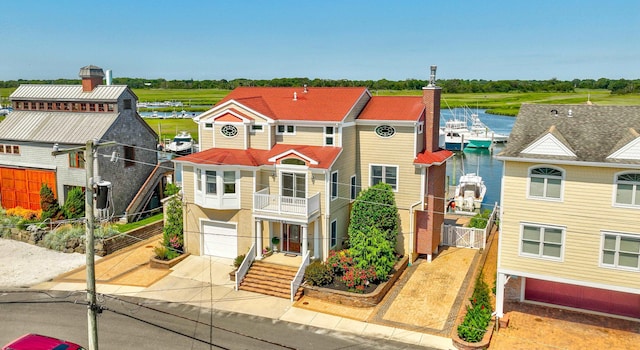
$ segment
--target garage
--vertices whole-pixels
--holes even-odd
[[[203,254],[210,256],[229,258],[233,259],[237,257],[237,227],[236,223],[232,223],[208,221],[204,221],[202,225],[203,241]]]
[[[583,309],[617,315],[636,318],[640,318],[640,295],[609,290],[581,286],[527,278],[525,288],[525,299],[528,300]]]
[[[57,199],[55,180],[55,172],[46,170],[0,167],[0,194],[2,207],[7,209],[9,208],[20,207],[33,210],[40,210],[40,190],[43,183],[46,183],[52,190]]]

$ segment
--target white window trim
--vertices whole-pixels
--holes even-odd
[[[324,126],[323,129],[323,145],[325,146],[332,147],[336,147],[336,136],[335,138],[336,132],[336,126]],[[327,128],[330,128],[328,127],[332,128],[333,132],[330,134],[327,133]],[[328,144],[327,141],[328,138],[331,138],[333,142],[332,144]]]
[[[276,135],[296,135],[296,133],[297,129],[295,125],[289,124],[280,124],[276,125]],[[293,132],[288,132],[288,130],[287,130],[289,126],[293,127]],[[282,132],[279,131],[279,126],[283,126],[284,127],[284,131]]]
[[[603,255],[605,235],[609,235],[619,237],[625,237],[640,238],[640,234],[624,233],[620,232],[608,231],[601,231],[601,237],[599,253],[599,267],[615,270],[622,271],[640,272],[640,268],[633,268],[622,266],[618,266],[617,259],[618,261],[618,255],[617,253],[614,265],[606,264],[603,261]],[[616,253],[620,252],[618,251],[619,247],[616,247]],[[620,242],[617,238],[616,243]]]
[[[329,238],[330,248],[333,248],[337,246],[338,240],[338,230],[337,219],[335,219],[331,221],[330,226],[330,232]],[[335,232],[335,243],[333,244],[331,244],[333,240],[334,236],[334,234]],[[334,231],[334,227],[335,227],[335,231]]]
[[[255,124],[251,124],[250,131],[252,133],[263,133],[264,131],[268,126],[267,124],[257,123]],[[261,129],[254,129],[255,126],[260,126],[263,128]]]
[[[278,195],[282,197],[283,181],[282,174],[287,173],[304,174],[305,178],[305,198],[309,199],[309,192],[308,190],[310,177],[308,174],[307,167],[291,165],[287,165],[285,166],[281,166],[277,167],[278,191]]]
[[[545,164],[537,165],[529,167],[527,171],[527,187],[526,189],[527,199],[556,202],[563,202],[565,181],[566,171],[563,169],[558,167]],[[563,174],[560,178],[561,181],[560,186],[560,198],[533,196],[530,194],[531,186],[531,170],[538,168],[542,168],[544,167],[554,169],[559,171]],[[546,190],[546,183],[545,181],[545,192]]]
[[[384,168],[388,167],[392,167],[396,168],[396,188],[394,189],[392,188],[393,192],[398,192],[400,187],[399,165],[383,164],[378,164],[372,163],[370,164],[369,165],[369,180],[368,178],[369,183],[369,187],[373,186],[372,183],[372,167],[375,166],[381,166]],[[383,182],[387,183],[386,182],[384,178],[385,171],[384,170],[386,169],[383,169]]]
[[[330,196],[332,201],[337,199],[339,196],[339,172],[337,171],[333,171],[335,172],[331,172],[330,185]],[[335,187],[335,194],[334,191],[334,185]],[[334,179],[334,174],[335,176],[335,182]]]
[[[639,204],[633,204],[617,203],[617,191],[619,182],[618,181],[618,177],[621,175],[639,173],[636,171],[623,171],[614,174],[612,193],[612,206],[615,207],[635,209],[640,209],[640,199],[636,198],[635,202]],[[636,185],[640,187],[640,183]],[[635,191],[633,191],[635,196]]]
[[[562,226],[554,225],[533,223],[527,222],[520,223],[518,245],[518,252],[519,256],[529,258],[551,261],[560,262],[564,262],[564,256],[566,236],[566,227]],[[562,237],[560,253],[560,257],[556,257],[544,256],[541,251],[538,255],[527,253],[522,252],[522,245],[524,229],[525,226],[531,226],[541,228],[549,228],[558,229],[562,231]],[[542,245],[543,241],[541,239],[540,244]]]

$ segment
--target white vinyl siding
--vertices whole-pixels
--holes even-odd
[[[628,269],[638,271],[640,270],[640,236],[628,235],[612,233],[603,233],[602,244],[602,250],[601,263],[603,266],[624,269]]]
[[[521,227],[521,255],[533,257],[548,258],[556,260],[562,260],[563,243],[564,229],[559,227],[539,225],[529,224],[523,224]]]

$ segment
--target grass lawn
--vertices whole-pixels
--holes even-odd
[[[198,140],[198,126],[191,118],[183,118],[169,119],[143,118],[159,136],[161,142],[167,139],[172,139],[180,131],[186,131],[190,133],[195,140]]]

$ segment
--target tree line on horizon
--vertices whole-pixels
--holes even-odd
[[[323,79],[295,78],[277,78],[266,80],[258,80],[241,78],[230,80],[223,79],[219,80],[178,80],[131,78],[113,78],[113,84],[126,85],[133,89],[215,89],[232,90],[241,86],[272,87],[293,87],[306,85],[310,87],[347,87],[362,86],[372,90],[419,90],[428,84],[428,80],[410,79],[396,81],[384,79],[376,80]],[[612,94],[621,94],[640,93],[640,79],[576,79],[569,81],[564,81],[553,78],[548,80],[484,80],[444,79],[437,82],[444,93],[538,92],[572,92],[576,89],[601,89],[610,90]],[[0,81],[0,88],[12,88],[17,87],[21,84],[60,84],[67,85],[82,84],[80,79],[30,80],[16,80]]]

